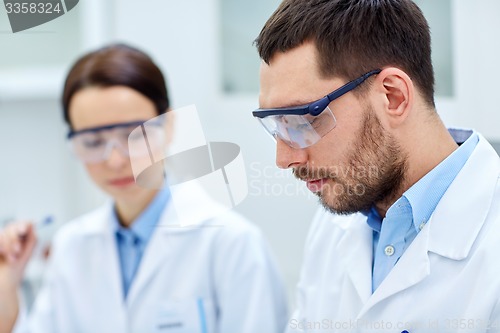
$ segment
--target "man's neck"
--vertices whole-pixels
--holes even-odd
[[[411,187],[438,165],[456,150],[458,146],[451,135],[440,120],[434,122],[425,126],[429,126],[428,130],[418,133],[409,140],[403,143],[405,151],[408,152],[407,169],[403,180],[399,188],[394,191],[391,195],[382,201],[375,204],[376,209],[381,217],[384,218],[388,209]]]

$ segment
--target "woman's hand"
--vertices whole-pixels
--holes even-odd
[[[25,268],[30,258],[36,243],[36,236],[32,224],[25,222],[17,222],[7,226],[7,227],[0,231],[0,333],[6,333],[11,332],[16,320],[19,311],[18,296],[17,292],[23,277]]]

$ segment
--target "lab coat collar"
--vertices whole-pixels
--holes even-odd
[[[164,210],[156,228],[152,236],[145,249],[142,259],[135,277],[131,284],[126,300],[127,307],[132,307],[143,289],[147,286],[149,282],[155,275],[158,269],[167,264],[170,260],[173,254],[171,249],[172,243],[169,239],[169,229],[164,227],[166,221],[174,218],[169,204]]]
[[[104,235],[108,233],[113,232],[113,227],[111,222],[110,224],[110,220],[113,213],[113,201],[108,201],[103,205],[99,208],[91,212],[84,215],[75,222],[79,224],[80,220],[85,223],[80,223],[80,231],[83,236],[93,236]]]
[[[202,187],[197,182],[193,181],[180,185],[170,187],[171,192],[171,197],[162,213],[158,224],[156,233],[180,233],[191,232],[201,227],[214,227],[213,223],[213,219],[224,214],[229,208],[213,200]],[[116,230],[111,220],[114,213],[113,202],[110,200],[100,208],[81,217],[85,222],[80,225],[82,234],[86,236],[101,235],[112,233]]]
[[[217,225],[217,217],[222,215],[228,209],[212,200],[204,190],[195,182],[178,187],[171,187],[172,199],[163,213],[157,226],[157,229],[145,250],[145,252],[137,274],[130,288],[127,300],[127,306],[132,307],[134,303],[140,296],[142,289],[146,287],[158,270],[169,262],[178,251],[172,239],[180,234],[197,232],[202,228],[210,228],[223,227],[223,225]]]
[[[418,283],[426,278],[430,273],[430,262],[427,251],[429,239],[429,228],[424,228],[414,240],[406,251],[386,277],[364,305],[358,316],[359,320],[372,307],[383,300]]]
[[[429,252],[454,260],[461,260],[467,257],[483,225],[492,202],[499,177],[500,167],[500,161],[496,152],[483,137],[479,135],[479,141],[471,156],[443,196],[426,226],[422,230],[410,245],[399,261],[364,305],[358,316],[358,320],[372,307],[383,300],[424,280],[431,272]]]
[[[163,211],[157,226],[146,248],[137,273],[132,283],[124,306],[131,308],[140,297],[141,292],[155,275],[158,270],[171,260],[174,253],[172,238],[179,234],[195,232],[204,227],[223,227],[216,224],[217,218],[229,209],[213,201],[196,182],[185,186],[175,188],[171,193],[171,199]],[[109,277],[119,276],[119,263],[116,242],[114,235],[115,230],[113,225],[110,221],[113,213],[113,202],[108,202],[102,207],[84,216],[85,223],[80,225],[82,234],[90,238],[103,238],[103,253],[112,256],[111,264],[107,266],[107,271],[102,274]],[[111,287],[116,295],[121,295],[122,287],[120,283],[121,279],[109,279],[115,283]]]
[[[499,177],[500,167],[500,160],[496,152],[483,136],[479,135],[479,141],[471,156],[445,194],[436,208],[429,222],[430,235],[428,250],[444,257],[455,260],[461,260],[467,257],[483,225],[492,202]]]
[[[371,278],[372,274],[372,252],[373,232],[366,222],[366,216],[361,213],[356,213],[349,218],[338,216],[336,225],[345,230],[344,235],[338,245],[338,250],[347,253],[343,258],[347,273],[352,285],[358,294],[361,304],[363,304],[368,300],[372,293],[372,282]]]
[[[180,187],[171,188],[172,199],[164,210],[156,229],[150,241],[145,250],[139,269],[135,278],[131,285],[126,302],[128,307],[133,307],[136,301],[140,299],[141,291],[147,286],[158,270],[165,266],[174,257],[178,250],[173,239],[181,234],[198,232],[202,228],[209,228],[224,227],[221,225],[217,225],[216,218],[225,212],[227,208],[220,205],[209,197],[202,187],[193,182]]]

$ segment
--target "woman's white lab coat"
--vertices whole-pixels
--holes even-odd
[[[191,204],[194,221],[190,227],[181,227],[171,203],[167,206],[144,254],[126,300],[124,300],[116,242],[110,221],[111,204],[67,224],[56,234],[47,277],[27,321],[18,322],[18,331],[53,333],[117,333],[132,332],[141,333],[154,332],[177,333],[267,333],[282,332],[286,321],[286,306],[284,290],[267,247],[259,231],[240,216],[229,212],[216,218],[200,221],[198,211],[210,208],[195,201]]]
[[[298,306],[288,326],[288,332],[401,332],[405,330],[411,333],[422,332],[442,333],[449,332],[500,332],[500,157],[481,135],[478,144],[469,159],[442,198],[430,219],[379,287],[372,295],[372,231],[366,222],[366,217],[360,213],[348,216],[335,216],[324,211],[318,213],[309,234],[305,250],[305,259],[298,288]]]

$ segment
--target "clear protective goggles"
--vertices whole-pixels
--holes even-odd
[[[311,103],[304,105],[280,108],[262,109],[258,109],[252,112],[253,116],[256,117],[266,130],[275,140],[279,139],[283,141],[291,147],[299,149],[306,148],[316,143],[336,126],[336,120],[329,106],[332,101],[357,87],[371,76],[380,73],[380,68],[369,72],[352,81],[349,82],[322,98]]]
[[[72,150],[79,159],[84,162],[89,164],[102,162],[108,159],[113,149],[117,149],[123,156],[130,157],[140,157],[148,155],[148,150],[140,149],[135,149],[135,145],[142,147],[146,136],[146,132],[143,126],[146,121],[134,121],[132,122],[120,123],[96,127],[75,131],[70,131],[67,136]],[[154,123],[148,122],[147,139],[151,149],[161,149],[165,142],[165,130],[163,124],[159,122]],[[134,131],[137,127],[142,127],[142,131]]]
[[[317,116],[313,116],[309,114],[303,115],[292,115],[288,114],[280,115],[273,115],[258,119],[270,135],[275,139],[280,139],[293,148],[305,148],[310,146],[319,141],[320,139],[334,128],[336,124],[336,119],[328,106]]]

